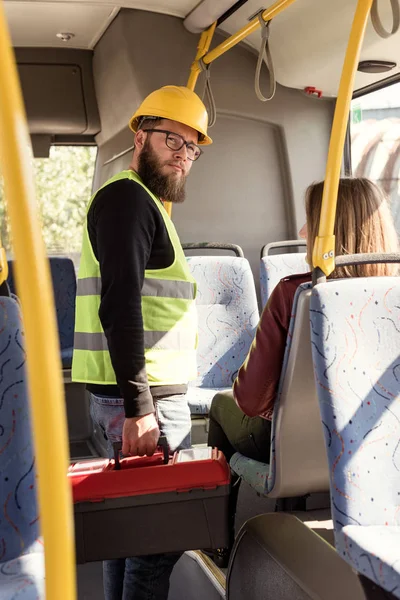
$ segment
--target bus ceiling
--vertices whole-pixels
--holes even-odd
[[[203,0],[187,15],[183,23],[185,27],[189,32],[198,34],[207,29],[215,22],[219,25],[230,16],[249,1],[247,0],[223,0],[217,3],[213,0]]]
[[[322,91],[324,97],[337,97],[341,69],[352,20],[356,4],[355,0],[301,0],[275,17],[271,27],[270,46],[277,82],[284,86],[303,90],[312,87]],[[74,0],[66,3],[54,2],[5,0],[4,4],[14,46],[19,49],[45,48],[52,51],[56,49],[95,51],[98,42],[120,10],[143,9],[144,3],[137,0],[127,0],[123,3],[115,0],[100,0],[88,3]],[[228,36],[232,35],[250,22],[261,9],[268,9],[275,3],[271,0],[262,1],[256,0],[222,0],[218,3],[211,0],[205,0],[199,3],[195,0],[153,0],[149,9],[154,12],[181,18],[187,30],[200,32],[216,21],[220,32]],[[369,21],[360,58],[362,61],[377,59],[397,62],[390,74],[400,73],[400,65],[398,60],[399,32],[387,39],[379,39]],[[384,75],[377,73],[358,73],[355,82],[355,91],[383,79]],[[391,30],[392,0],[381,0],[378,5],[383,27]],[[260,46],[260,32],[255,30],[242,41],[253,49],[258,50]]]

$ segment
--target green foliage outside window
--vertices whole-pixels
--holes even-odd
[[[48,254],[74,254],[80,252],[82,240],[82,227],[91,193],[97,147],[89,146],[53,146],[50,151],[50,157],[45,159],[34,159],[34,165],[36,184],[36,196],[39,204],[42,223],[42,233]],[[2,243],[8,254],[13,253],[4,197],[3,181],[0,177],[0,226]]]

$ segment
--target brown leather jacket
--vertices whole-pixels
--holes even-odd
[[[281,372],[295,292],[300,284],[311,281],[311,273],[293,275],[282,279],[273,291],[269,300],[263,311],[257,330],[256,335],[246,359],[239,371],[233,387],[233,392],[236,402],[243,412],[250,417],[260,416],[271,421]]]

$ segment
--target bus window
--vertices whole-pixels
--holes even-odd
[[[42,231],[48,255],[62,255],[71,257],[75,265],[78,266],[80,249],[82,240],[82,228],[91,191],[97,150],[96,146],[51,146],[49,158],[34,158],[37,199],[39,203],[42,220]],[[10,235],[3,198],[3,183],[0,178],[0,228],[1,238],[8,255],[12,256]]]
[[[353,100],[351,111],[351,154],[353,175],[368,177],[377,183],[384,191],[391,200],[391,206],[397,230],[400,235],[400,82],[379,90],[368,93]]]

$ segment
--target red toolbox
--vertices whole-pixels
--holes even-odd
[[[219,548],[228,546],[228,503],[230,484],[230,470],[225,458],[216,448],[194,448],[176,452],[165,465],[163,452],[157,452],[151,457],[126,457],[117,462],[113,459],[95,459],[73,464],[69,467],[68,476],[72,486],[75,516],[76,555],[79,563],[141,555],[209,548]]]

